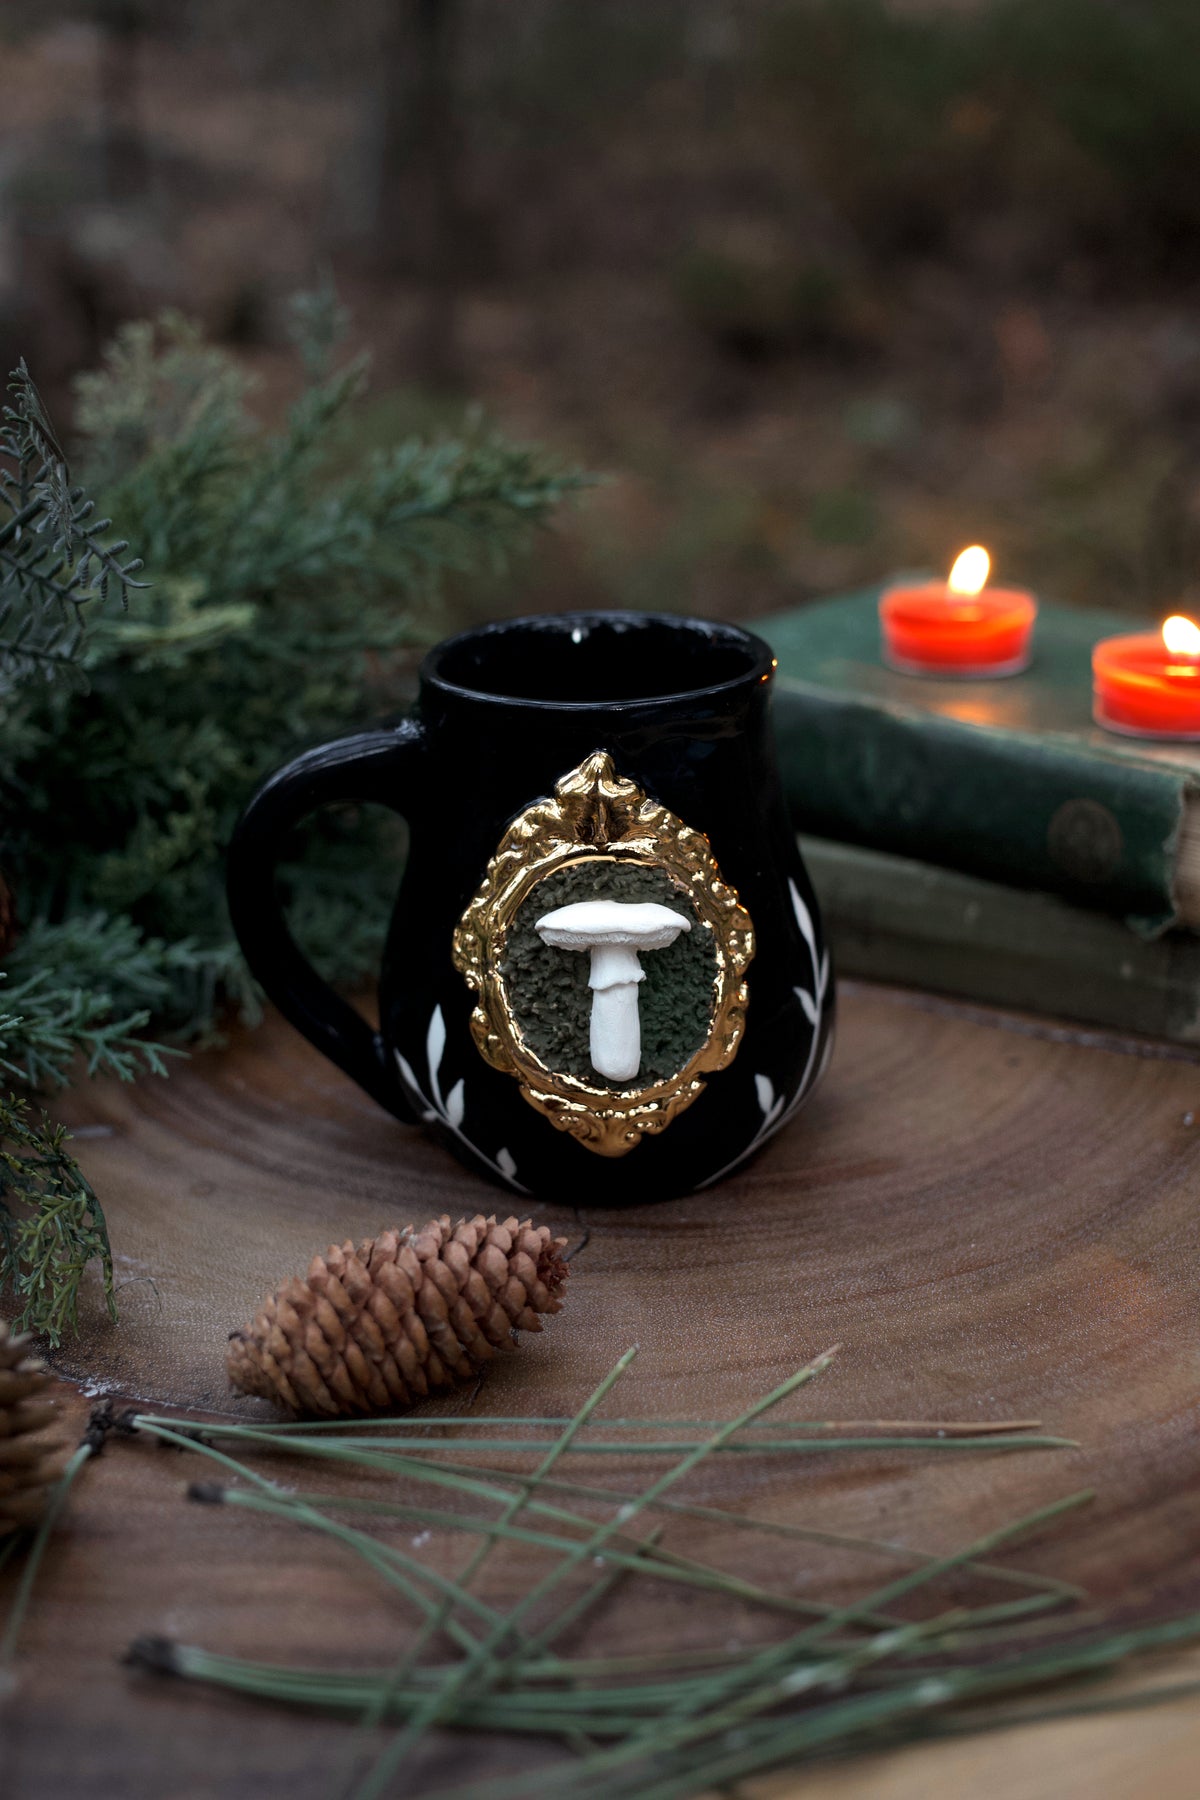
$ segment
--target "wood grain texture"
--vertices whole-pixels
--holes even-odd
[[[834,1067],[808,1110],[748,1171],[708,1194],[651,1208],[591,1212],[564,1313],[490,1374],[474,1410],[549,1414],[572,1410],[629,1343],[642,1346],[614,1411],[660,1417],[727,1417],[832,1341],[846,1346],[834,1367],[790,1404],[794,1418],[1030,1418],[1080,1441],[1077,1451],[1020,1455],[822,1454],[788,1466],[751,1456],[702,1472],[691,1496],[776,1517],[946,1550],[1033,1506],[1091,1483],[1099,1494],[1090,1510],[1023,1549],[1018,1561],[1082,1581],[1104,1613],[1134,1616],[1200,1606],[1197,1304],[1200,1299],[1200,1071],[1194,1063],[874,989],[847,991]],[[333,1548],[277,1524],[186,1505],[179,1496],[196,1460],[126,1444],[89,1469],[70,1526],[51,1558],[27,1639],[25,1696],[1,1718],[15,1794],[328,1795],[346,1746],[343,1728],[130,1677],[112,1659],[142,1630],[244,1654],[330,1662],[395,1656],[404,1621]],[[256,1412],[224,1390],[222,1344],[266,1290],[331,1238],[498,1204],[433,1144],[387,1119],[281,1026],[273,1025],[156,1083],[86,1089],[72,1097],[86,1169],[104,1196],[120,1263],[122,1325],[96,1325],[59,1360],[63,1372],[88,1386],[190,1409]],[[1156,1795],[1168,1800],[1181,1745],[1200,1752],[1200,1723],[1193,1708],[1121,1721],[1041,1727],[820,1771],[802,1785],[821,1800],[959,1792],[985,1780],[990,1800],[1039,1795],[1133,1796],[1130,1742],[1162,1746]],[[863,1561],[742,1535],[735,1555],[704,1527],[673,1525],[671,1542],[757,1577],[835,1600],[863,1590]],[[624,1588],[599,1626],[606,1645],[712,1641],[713,1615],[682,1597]],[[514,1753],[463,1740],[438,1741],[414,1792]],[[1110,1756],[1050,1752],[1051,1786],[1012,1747],[1023,1742],[1110,1745]],[[512,1597],[529,1570],[507,1554],[489,1579],[491,1598]],[[582,1236],[567,1196],[534,1216]],[[429,1552],[456,1566],[465,1541],[437,1534]],[[715,1621],[723,1637],[754,1625],[725,1607]]]

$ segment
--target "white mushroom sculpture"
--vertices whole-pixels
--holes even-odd
[[[571,904],[544,915],[534,926],[546,946],[591,953],[589,984],[593,994],[590,1021],[590,1057],[595,1070],[612,1080],[627,1080],[637,1076],[641,1061],[641,1035],[637,988],[646,975],[638,960],[638,953],[666,947],[691,926],[690,920],[660,904],[597,900]]]

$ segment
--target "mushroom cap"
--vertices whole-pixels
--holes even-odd
[[[555,910],[536,921],[535,929],[548,946],[572,950],[590,949],[599,946],[627,946],[636,951],[662,948],[672,943],[681,931],[691,931],[691,920],[659,903],[641,903],[596,900],[575,903]]]

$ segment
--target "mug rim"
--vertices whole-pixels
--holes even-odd
[[[667,705],[719,696],[768,681],[777,667],[777,658],[768,643],[755,632],[727,621],[706,619],[691,615],[614,609],[531,614],[492,621],[454,634],[433,646],[425,655],[419,669],[420,683],[455,697],[515,707],[581,713],[591,711]],[[726,641],[729,648],[740,648],[752,657],[747,669],[725,680],[674,688],[651,694],[619,695],[583,700],[562,700],[491,691],[452,680],[440,671],[444,658],[471,640],[503,636],[520,630],[589,627],[609,624],[640,627],[655,625]]]

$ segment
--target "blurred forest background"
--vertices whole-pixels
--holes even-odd
[[[296,0],[5,0],[0,28],[0,357],[26,357],[56,417],[70,427],[73,383],[121,321],[180,306],[254,370],[265,416],[281,410],[291,378],[284,326],[287,297],[328,269],[374,362],[372,400],[359,429],[385,443],[402,431],[452,421],[474,399],[505,429],[612,477],[583,500],[518,581],[456,597],[465,612],[566,605],[649,606],[746,617],[907,566],[943,567],[964,542],[983,539],[1006,576],[1076,602],[1154,612],[1200,594],[1200,10],[1188,0]]]

